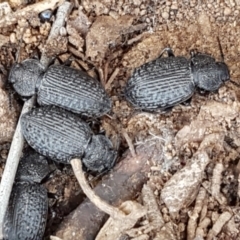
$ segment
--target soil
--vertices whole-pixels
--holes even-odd
[[[108,0],[96,1],[74,1],[74,6],[68,18],[65,28],[60,29],[61,37],[50,50],[45,44],[56,15],[56,10],[49,21],[41,22],[38,13],[32,12],[24,16],[19,15],[14,21],[10,20],[0,24],[0,63],[8,73],[16,59],[16,53],[21,44],[20,61],[46,53],[54,59],[54,63],[69,63],[73,67],[84,70],[101,81],[113,102],[112,112],[100,119],[100,128],[116,144],[120,139],[119,162],[124,158],[124,153],[133,142],[134,147],[143,147],[150,143],[161,149],[160,157],[151,162],[150,170],[145,174],[148,178],[146,184],[154,194],[148,194],[157,204],[157,208],[162,218],[162,230],[158,225],[148,231],[128,232],[120,239],[165,239],[197,239],[239,239],[240,220],[240,189],[239,182],[240,122],[239,118],[240,102],[240,4],[239,0],[215,1],[198,1],[194,0],[174,1],[137,0],[123,1]],[[176,57],[182,55],[190,58],[190,49],[211,55],[219,61],[223,61],[218,42],[219,38],[226,63],[230,71],[231,81],[226,82],[219,90],[213,93],[201,93],[197,91],[193,96],[190,105],[177,105],[168,113],[150,113],[137,111],[124,99],[123,90],[129,77],[135,68],[158,57],[165,47],[171,47]],[[45,185],[49,192],[49,214],[45,237],[47,239],[54,234],[63,218],[76,208],[82,201],[84,197],[70,166],[58,165]],[[11,138],[8,133],[8,138],[1,139],[0,158],[0,178],[3,171]],[[209,158],[204,166],[192,167],[198,152],[207,152]],[[24,11],[27,7],[19,1],[9,1],[14,11]],[[145,216],[135,228],[151,224],[151,219]],[[137,201],[146,206],[144,199],[145,193],[136,193]],[[16,113],[23,103],[17,96],[14,101]],[[101,178],[89,177],[92,187],[96,186]],[[10,114],[7,121],[16,123],[15,114]],[[3,93],[10,92],[3,80]],[[171,203],[169,196],[176,196],[175,204]],[[1,71],[1,79],[6,79],[5,71]],[[3,107],[4,111],[10,106],[6,103]],[[6,131],[4,123],[0,132]],[[178,186],[182,179],[184,188]],[[175,176],[181,179],[173,182]],[[4,11],[0,12],[4,19]],[[197,171],[201,173],[198,178]]]

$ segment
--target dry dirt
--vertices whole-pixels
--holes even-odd
[[[55,62],[63,63],[70,58],[72,66],[86,71],[100,80],[113,101],[113,108],[111,113],[101,119],[101,127],[113,141],[121,140],[119,161],[123,160],[122,153],[128,149],[126,133],[134,145],[143,148],[149,143],[161,149],[158,159],[152,160],[150,169],[146,174],[148,180],[142,193],[136,193],[137,201],[147,207],[148,213],[135,227],[124,234],[118,239],[240,239],[240,185],[240,163],[239,159],[240,145],[240,78],[240,0],[199,1],[195,0],[173,1],[140,0],[120,1],[110,0],[94,1],[86,0],[80,1],[74,0],[75,5],[67,21],[66,27],[60,30],[60,37],[50,49],[45,46],[46,40],[55,17],[55,11],[50,22],[41,23],[36,12],[25,12],[25,16],[9,14],[7,19],[4,14],[7,10],[0,10],[0,64],[9,72],[22,38],[21,60],[35,56],[44,52],[56,58]],[[125,101],[123,94],[124,86],[132,71],[137,67],[158,57],[163,48],[171,47],[176,55],[190,56],[189,52],[193,49],[210,54],[221,62],[221,56],[216,37],[219,37],[224,55],[224,59],[229,68],[231,79],[235,84],[229,81],[215,93],[201,94],[197,92],[193,97],[190,106],[177,105],[171,112],[153,114],[134,110],[130,104]],[[62,219],[82,201],[83,195],[70,167],[66,166],[56,166],[57,170],[53,172],[49,181],[45,184],[51,194],[49,200],[50,204],[49,217],[46,233],[46,239],[54,233]],[[13,105],[9,110],[9,102],[6,93],[10,92],[5,83],[5,71],[2,71],[0,97],[4,98],[5,104],[0,104],[0,114],[4,113],[0,120],[0,135],[8,138],[1,138],[0,161],[0,178],[3,171],[6,157],[21,102],[15,95]],[[10,1],[14,11],[24,11],[26,6],[17,3],[22,1]],[[89,177],[94,187],[97,183],[94,178]],[[152,217],[150,209],[159,212]],[[157,225],[153,218],[161,218]],[[149,207],[146,200],[153,203]]]

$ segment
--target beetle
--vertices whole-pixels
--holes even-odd
[[[111,141],[105,135],[94,135],[94,134],[88,124],[82,120],[79,116],[68,111],[55,106],[47,106],[36,108],[29,112],[24,114],[20,119],[23,136],[31,147],[41,154],[54,160],[65,164],[69,164],[71,159],[80,157],[84,165],[89,171],[96,173],[102,173],[112,168],[117,157],[117,153],[113,148]]]
[[[47,9],[47,10],[42,11],[44,12],[39,13],[39,17],[41,21],[41,22],[45,23],[43,22],[49,22],[52,16],[53,12],[51,9]]]
[[[228,67],[224,62],[217,62],[214,58],[209,55],[192,51],[190,59],[180,56],[175,57],[172,50],[169,48],[165,48],[160,56],[160,57],[137,68],[129,79],[126,85],[124,94],[126,98],[134,107],[142,110],[151,111],[165,110],[185,101],[191,98],[197,88],[212,92],[218,90],[224,82],[230,79]],[[163,52],[167,50],[168,57],[162,57]]]
[[[24,155],[20,160],[20,161],[12,191],[8,207],[4,220],[3,232],[4,234],[4,239],[11,240],[25,240],[32,239],[41,240],[43,237],[47,220],[48,208],[48,204],[47,191],[40,183],[50,172],[46,158],[40,155],[31,149],[28,148]]]
[[[99,117],[110,111],[112,105],[111,100],[108,96],[103,87],[97,80],[91,77],[83,71],[62,65],[53,65],[45,69],[43,65],[36,59],[27,59],[22,62],[13,64],[8,79],[10,83],[12,83],[13,87],[18,94],[23,97],[29,97],[37,93],[37,100],[40,105],[53,105],[61,107],[73,112],[76,113],[88,116]]]

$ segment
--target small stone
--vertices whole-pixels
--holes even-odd
[[[136,6],[140,6],[141,2],[141,0],[133,0],[133,4]]]
[[[119,16],[118,13],[114,11],[110,11],[109,14],[110,16],[116,20],[120,17]]]
[[[61,27],[59,30],[60,37],[61,36],[66,36],[67,35],[67,31],[65,27]]]
[[[235,7],[236,4],[235,4],[234,0],[231,0],[229,1],[231,6],[234,7]]]
[[[231,14],[231,9],[229,7],[225,7],[224,11],[224,15],[227,16]]]
[[[0,15],[1,17],[5,15],[10,14],[12,11],[11,7],[10,7],[8,2],[4,2],[0,4]]]
[[[146,14],[146,9],[142,10],[141,9],[140,15],[142,16]]]
[[[207,4],[207,6],[210,10],[212,8],[212,4],[208,3],[210,4]]]
[[[172,10],[178,10],[178,8],[177,4],[173,4],[171,7]]]
[[[238,16],[239,14],[239,10],[235,10],[234,12],[234,16]]]
[[[139,8],[135,8],[134,11],[134,13],[137,17],[139,15],[140,9]]]
[[[169,6],[171,6],[172,2],[171,4],[171,1],[166,1],[166,5]]]
[[[169,13],[165,12],[164,13],[163,11],[162,16],[164,19],[168,19],[169,17]]]

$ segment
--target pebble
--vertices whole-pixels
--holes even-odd
[[[16,38],[16,34],[15,33],[11,33],[10,36],[10,42],[12,43],[16,43],[17,42]]]
[[[146,14],[146,9],[142,10],[141,9],[140,15],[142,16]]]
[[[165,12],[164,13],[163,11],[162,16],[164,19],[168,19],[169,17],[169,13]]]
[[[235,3],[234,0],[231,0],[229,1],[231,6],[234,7],[235,7]]]
[[[141,4],[141,0],[133,0],[133,4],[136,6],[139,6]]]
[[[178,10],[178,8],[177,4],[173,4],[171,7],[172,10]]]
[[[225,7],[224,11],[224,15],[227,16],[231,14],[231,9],[229,7]]]

